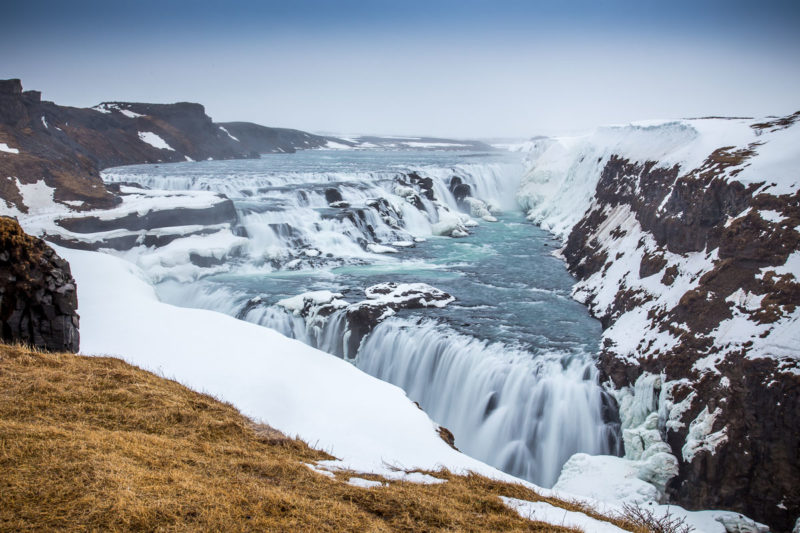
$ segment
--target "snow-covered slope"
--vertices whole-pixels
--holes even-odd
[[[579,281],[573,292],[605,326],[601,369],[618,389],[628,457],[636,460],[649,457],[648,446],[666,444],[677,461],[676,477],[665,488],[673,500],[689,505],[729,507],[738,510],[788,530],[800,511],[796,482],[800,477],[800,436],[797,432],[800,377],[800,193],[800,114],[780,119],[703,119],[645,123],[603,128],[586,137],[532,141],[526,156],[529,169],[520,189],[519,200],[531,219],[564,238],[563,255]],[[658,414],[648,427],[648,413]]]

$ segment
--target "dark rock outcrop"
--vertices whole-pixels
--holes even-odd
[[[0,217],[0,323],[3,341],[8,343],[21,342],[44,350],[78,352],[79,341],[76,286],[67,262],[61,258],[44,241],[27,235],[15,220],[7,217]]]
[[[429,200],[436,200],[435,195],[433,181],[432,177],[421,177],[417,172],[412,172],[408,174],[408,178],[411,183],[417,186],[422,194]]]

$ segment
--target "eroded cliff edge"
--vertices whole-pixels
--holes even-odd
[[[568,142],[549,139],[533,142],[528,156],[531,169],[519,196],[533,219],[566,237],[562,254],[578,280],[573,296],[586,304],[605,327],[600,366],[605,379],[618,390],[650,387],[651,411],[658,414],[658,431],[677,459],[677,473],[666,485],[668,499],[688,508],[724,508],[739,511],[771,525],[776,530],[789,531],[800,513],[800,410],[800,250],[800,112],[790,116],[759,121],[708,119],[601,129],[592,136]]]

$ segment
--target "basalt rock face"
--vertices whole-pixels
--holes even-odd
[[[16,221],[7,217],[0,217],[0,324],[2,328],[2,340],[7,343],[20,342],[45,350],[78,352],[79,341],[76,286],[67,262],[61,258],[43,241],[25,234]]]
[[[796,312],[800,303],[800,274],[790,259],[800,251],[800,192],[770,194],[769,183],[739,182],[735,177],[758,156],[759,142],[736,148],[727,146],[714,151],[694,170],[661,165],[656,161],[635,161],[616,155],[604,160],[592,205],[569,235],[562,253],[579,281],[574,296],[586,303],[606,328],[599,366],[604,377],[617,388],[632,386],[643,373],[663,376],[661,431],[679,462],[679,474],[666,486],[670,500],[688,508],[716,508],[736,510],[770,525],[776,531],[790,531],[800,512],[800,372],[797,355],[800,346],[787,346],[786,335],[798,325]],[[783,120],[753,127],[772,131],[792,126],[800,114]]]

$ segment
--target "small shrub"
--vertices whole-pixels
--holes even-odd
[[[638,505],[624,504],[619,517],[620,518],[652,533],[690,533],[694,531],[694,528],[687,524],[683,517],[671,515],[669,511],[665,514],[661,516],[656,514],[651,510]]]

